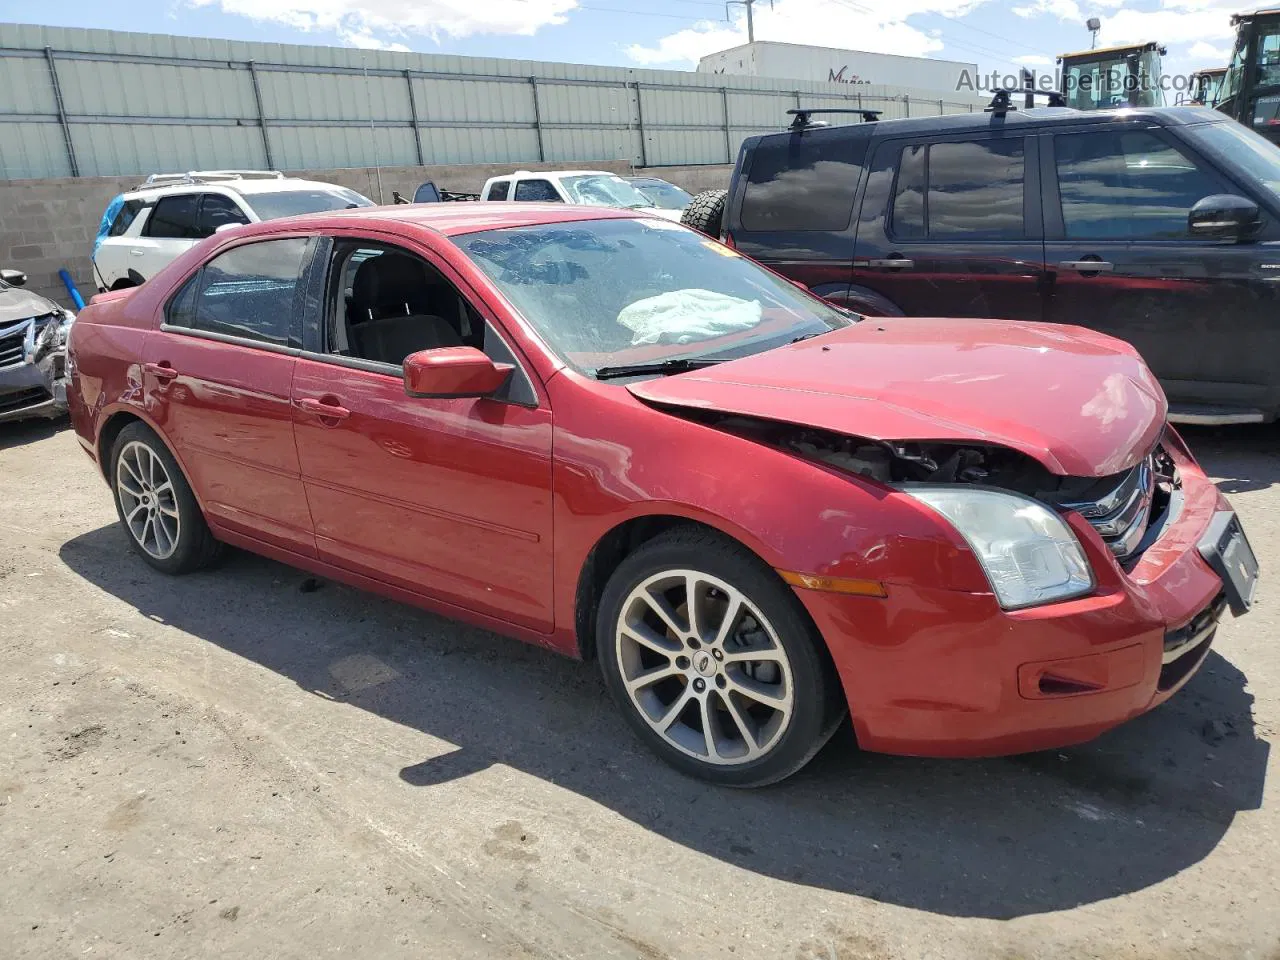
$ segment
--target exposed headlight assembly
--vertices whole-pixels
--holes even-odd
[[[898,489],[939,513],[964,537],[980,562],[1002,608],[1012,610],[1086,595],[1094,589],[1093,574],[1077,538],[1059,515],[1040,502],[1020,495],[991,489],[960,486],[904,485]]]

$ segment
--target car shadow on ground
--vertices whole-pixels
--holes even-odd
[[[64,543],[60,556],[74,572],[151,617],[286,676],[308,691],[344,702],[457,745],[456,751],[403,768],[401,779],[426,788],[500,763],[574,791],[672,841],[762,875],[948,915],[1008,918],[1102,900],[1155,884],[1199,861],[1215,848],[1238,811],[1260,807],[1269,746],[1255,734],[1245,677],[1230,661],[1230,647],[1212,654],[1190,685],[1167,705],[1084,747],[1007,759],[947,762],[861,754],[847,726],[801,774],[768,790],[738,791],[710,787],[669,770],[635,741],[608,699],[594,667],[326,581],[321,589],[303,573],[261,558],[233,551],[219,569],[174,580],[155,573],[128,550],[122,531],[112,525]],[[352,664],[359,664],[372,683],[352,681]]]
[[[52,419],[32,419],[0,423],[0,450],[22,446],[50,438],[70,426],[70,420],[65,416]]]
[[[1216,478],[1218,487],[1228,495],[1266,489],[1280,481],[1280,423],[1210,427],[1179,426],[1178,430],[1207,473]]]

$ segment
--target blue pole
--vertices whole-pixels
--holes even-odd
[[[59,270],[59,275],[67,290],[68,294],[72,300],[77,310],[83,310],[85,306],[83,298],[74,283],[68,270],[64,268]]]

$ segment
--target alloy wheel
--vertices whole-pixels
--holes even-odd
[[[758,760],[777,744],[789,725],[794,707],[794,685],[790,662],[773,626],[744,593],[717,577],[694,570],[673,569],[650,576],[634,588],[623,602],[616,627],[616,658],[628,697],[650,727],[673,747],[697,759],[717,765],[736,765]]]
[[[122,447],[117,458],[115,477],[116,490],[126,527],[143,551],[157,560],[165,560],[172,556],[177,548],[181,531],[181,520],[172,480],[162,460],[148,445],[133,440]]]

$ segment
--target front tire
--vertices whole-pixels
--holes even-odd
[[[214,538],[186,479],[172,454],[152,429],[141,422],[134,422],[122,429],[112,448],[110,478],[119,519],[132,549],[154,568],[168,574],[187,573],[210,565],[219,556],[221,545]]]
[[[710,531],[687,527],[664,533],[626,557],[610,579],[602,597],[597,624],[597,649],[607,686],[634,731],[662,760],[689,775],[729,787],[756,787],[779,781],[799,770],[827,741],[846,712],[843,697],[815,630],[795,597],[768,566],[735,542]]]

